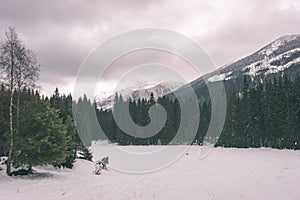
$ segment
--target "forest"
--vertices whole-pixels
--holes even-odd
[[[290,80],[287,76],[283,75],[273,79],[269,79],[254,87],[249,87],[253,84],[250,77],[244,76],[243,89],[240,91],[231,91],[227,87],[227,109],[225,123],[220,137],[212,138],[207,138],[206,133],[210,122],[211,114],[211,104],[209,100],[199,101],[200,113],[200,118],[199,127],[196,136],[192,141],[187,140],[189,134],[193,134],[187,129],[185,138],[185,134],[177,140],[172,140],[177,133],[181,118],[180,113],[180,105],[177,99],[170,99],[165,96],[157,99],[152,95],[147,99],[140,99],[136,102],[131,99],[123,100],[122,95],[115,94],[115,106],[123,103],[128,100],[130,116],[137,125],[144,126],[150,123],[149,112],[149,108],[158,104],[162,105],[165,109],[167,113],[167,119],[163,128],[154,136],[147,138],[140,138],[131,136],[120,129],[113,118],[113,110],[103,110],[98,108],[96,103],[92,103],[85,97],[77,102],[85,105],[86,110],[90,110],[95,109],[98,120],[105,134],[105,136],[92,131],[88,137],[95,140],[100,139],[107,139],[112,142],[121,145],[155,145],[159,144],[163,145],[172,144],[202,144],[207,142],[214,143],[216,142],[215,146],[247,148],[252,147],[268,147],[282,149],[300,149],[300,79]],[[81,129],[94,126],[90,124],[86,124]],[[87,119],[90,115],[86,111]]]

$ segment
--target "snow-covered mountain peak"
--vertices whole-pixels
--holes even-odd
[[[292,41],[296,40],[300,40],[300,34],[293,34],[291,35],[285,35],[277,39],[265,47],[260,50],[260,53],[267,56],[273,55],[271,54],[280,47],[285,45],[291,42]]]
[[[300,38],[300,34],[292,34],[290,35],[285,35],[279,38],[279,40],[286,41],[284,42],[289,42],[293,40],[298,39]]]
[[[294,34],[292,35],[285,35],[275,40],[259,50],[248,56],[229,64],[219,68],[219,69],[203,76],[202,78],[208,82],[212,82],[226,80],[235,80],[239,79],[243,80],[244,74],[253,78],[257,78],[261,81],[267,76],[285,73],[294,78],[300,70],[300,34]],[[201,78],[200,78],[193,82],[193,84],[201,83]]]
[[[185,84],[183,82],[175,81],[169,81],[167,82],[157,83],[153,83],[141,84],[140,86],[136,87],[128,88],[118,91],[117,92],[117,93],[122,95],[123,99],[127,99],[130,98],[133,100],[143,99],[148,99],[150,98],[150,94],[153,93],[155,98],[164,96],[164,95],[169,93],[179,88]],[[99,106],[104,109],[109,109],[113,107],[114,99],[114,95],[112,95],[107,98],[103,100],[99,100],[98,103]]]

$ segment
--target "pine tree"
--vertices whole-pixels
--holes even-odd
[[[155,98],[153,92],[151,92],[150,96],[149,105],[151,106],[155,104],[156,103]]]
[[[91,150],[88,148],[83,146],[81,151],[79,152],[80,156],[79,157],[80,159],[84,159],[90,161],[92,161],[93,156]]]
[[[67,156],[67,152],[66,150],[68,139],[66,127],[63,124],[61,119],[54,108],[50,108],[50,105],[36,98],[33,98],[29,101],[24,103],[23,108],[21,112],[22,117],[20,121],[21,128],[20,133],[16,139],[16,145],[13,158],[13,164],[15,167],[24,166],[28,167],[31,171],[32,166],[48,164],[52,164],[55,165],[64,162]]]
[[[80,146],[82,146],[82,144],[76,129],[72,111],[72,96],[70,95],[66,96],[65,94],[60,95],[58,88],[56,88],[53,95],[52,95],[50,99],[50,106],[58,110],[59,117],[62,118],[62,122],[63,124],[66,128],[68,137],[67,150],[67,156],[65,162],[55,165],[57,167],[63,167],[72,168],[74,163],[77,156],[77,151]]]

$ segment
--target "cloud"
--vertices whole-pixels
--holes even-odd
[[[157,27],[171,29],[187,35],[204,47],[218,67],[249,54],[284,34],[300,33],[300,4],[298,0],[268,0],[264,1],[258,0],[218,0],[214,1],[206,0],[175,1],[171,0],[92,0],[88,1],[82,0],[56,0],[50,1],[28,0],[20,1],[16,0],[2,1],[0,8],[0,40],[3,39],[5,29],[10,25],[14,25],[27,46],[35,51],[42,66],[41,82],[47,87],[59,85],[68,85],[70,81],[74,79],[83,60],[93,48],[110,37],[119,33],[133,29],[148,27]]]

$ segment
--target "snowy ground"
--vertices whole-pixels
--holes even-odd
[[[122,173],[111,169],[98,176],[93,174],[94,167],[93,163],[82,160],[77,161],[73,170],[57,170],[50,167],[43,167],[35,168],[38,174],[25,177],[7,177],[2,169],[0,173],[0,200],[55,199],[70,199],[74,200],[97,199],[106,200],[110,199],[114,200],[119,199],[158,199],[187,200],[202,199],[207,200],[212,199],[225,199],[231,200],[235,199],[264,200],[270,199],[275,200],[296,200],[300,199],[300,151],[279,150],[269,149],[226,149],[218,148],[214,149],[210,155],[203,160],[199,160],[198,155],[200,146],[193,146],[188,150],[188,154],[184,154],[179,160],[172,165],[162,170],[152,173],[137,175]],[[124,147],[126,148],[144,151],[148,149],[159,148],[162,147]]]

